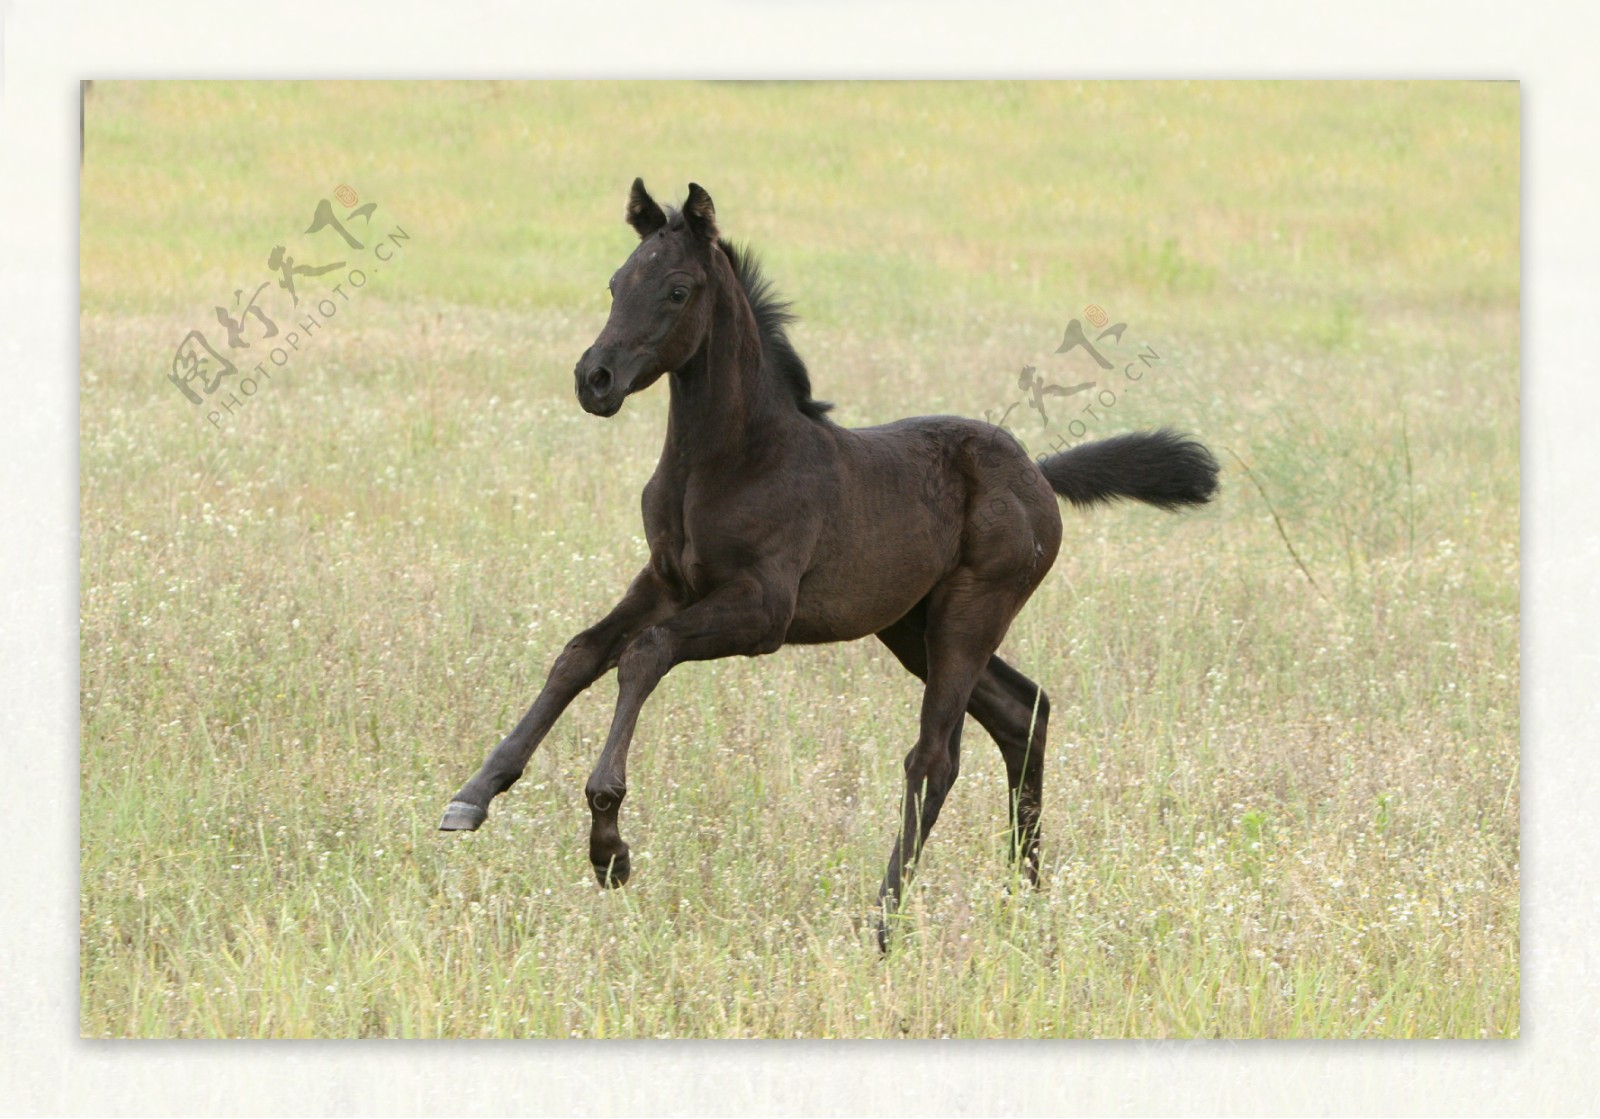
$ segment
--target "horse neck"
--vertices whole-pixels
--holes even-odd
[[[670,401],[666,453],[684,465],[743,456],[744,452],[767,447],[791,418],[800,419],[800,414],[763,364],[761,341],[754,314],[726,263],[716,290],[712,323],[699,350],[670,378]]]

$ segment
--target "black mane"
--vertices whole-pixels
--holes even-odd
[[[799,410],[810,418],[821,419],[834,405],[813,398],[807,367],[788,338],[786,326],[797,319],[790,309],[792,304],[778,296],[769,280],[762,274],[759,263],[747,246],[739,247],[719,236],[717,244],[728,258],[754,314],[761,340],[764,362],[791,393]],[[666,230],[682,230],[686,224],[682,210],[669,206],[665,208]]]
[[[807,367],[788,338],[786,326],[795,320],[790,303],[778,297],[770,281],[762,273],[756,259],[747,247],[738,248],[726,240],[719,240],[718,244],[729,260],[754,314],[761,338],[764,361],[793,395],[797,406],[804,415],[819,420],[833,407],[831,403],[813,398]]]

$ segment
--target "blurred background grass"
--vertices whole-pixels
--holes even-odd
[[[692,179],[711,188],[730,229],[761,246],[819,326],[844,322],[864,300],[903,316],[961,299],[1058,314],[1064,293],[1086,291],[1139,315],[1219,310],[1217,294],[1250,296],[1249,320],[1274,333],[1344,316],[1387,325],[1429,305],[1501,309],[1517,300],[1517,99],[1514,85],[1443,83],[937,83],[902,86],[847,83],[588,84],[584,83],[152,83],[100,85],[94,90],[82,220],[96,240],[82,262],[86,310],[167,311],[261,270],[262,245],[337,181],[349,180],[417,227],[429,257],[408,279],[408,297],[503,308],[565,307],[582,314],[605,306],[593,274],[615,261],[618,190],[639,173],[662,195],[677,196]]]
[[[1517,1032],[1518,98],[1515,85],[1454,83],[95,83],[88,100],[82,204],[83,1025],[89,1035],[1507,1036]],[[612,897],[588,888],[581,787],[610,713],[609,682],[576,704],[483,833],[445,840],[432,832],[438,808],[525,705],[564,639],[605,610],[643,558],[636,497],[661,445],[665,392],[639,397],[607,424],[578,413],[570,366],[604,321],[606,279],[631,246],[621,208],[635,174],[667,201],[694,179],[712,191],[725,232],[755,246],[802,317],[793,336],[841,423],[871,423],[922,412],[1000,415],[1038,452],[1074,418],[1092,435],[1173,422],[1216,446],[1228,470],[1218,506],[1180,519],[1137,508],[1071,515],[1061,559],[1004,650],[1055,698],[1045,818],[1049,890],[1008,896],[1000,852],[1005,784],[996,753],[972,727],[961,781],[934,837],[897,956],[881,965],[855,934],[887,848],[901,756],[915,734],[916,687],[871,642],[679,669],[641,722],[625,829],[641,859],[634,885]],[[340,183],[376,205],[374,228],[407,232],[394,260],[218,429],[165,379],[177,341],[268,275],[272,246],[338,247],[301,231]],[[1091,415],[1059,402],[1050,427],[1018,400],[1021,365],[1066,384],[1099,376],[1084,354],[1054,356],[1065,321],[1098,302],[1162,360]]]

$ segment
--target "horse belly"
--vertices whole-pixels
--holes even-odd
[[[835,575],[808,577],[801,582],[795,612],[786,635],[786,643],[822,643],[852,640],[878,632],[903,616],[932,589],[937,577],[909,579],[902,576],[892,580]]]
[[[874,634],[907,614],[948,572],[956,556],[958,537],[951,533],[948,539],[891,541],[878,537],[868,552],[815,566],[800,581],[795,611],[785,640],[794,643],[820,643],[851,640]]]

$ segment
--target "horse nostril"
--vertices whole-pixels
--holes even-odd
[[[603,366],[592,371],[587,377],[588,385],[592,392],[601,396],[608,394],[612,388],[613,378],[611,371]]]

